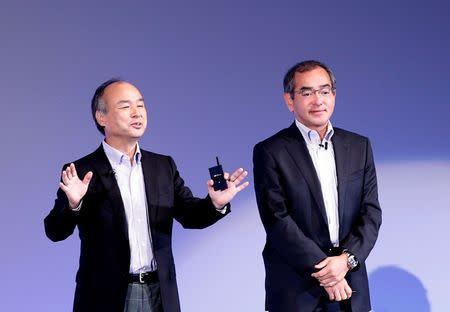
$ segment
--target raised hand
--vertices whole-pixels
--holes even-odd
[[[230,177],[229,173],[224,173],[224,178],[226,179],[228,188],[222,191],[215,191],[213,187],[213,180],[208,180],[207,184],[208,186],[208,192],[211,199],[215,207],[219,209],[223,207],[227,204],[233,199],[235,195],[249,185],[249,182],[247,181],[241,184],[247,175],[249,173],[242,168],[238,168]]]
[[[91,179],[94,174],[90,171],[84,176],[83,180],[80,180],[77,174],[75,166],[72,162],[66,169],[62,171],[62,182],[59,183],[60,187],[65,193],[68,199],[70,208],[75,209],[79,204],[82,199],[86,193]]]

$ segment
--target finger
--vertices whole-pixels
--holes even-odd
[[[346,285],[341,284],[341,287],[339,287],[340,297],[341,295],[342,300],[345,300],[349,298],[349,296],[347,294],[345,287]]]
[[[68,190],[68,188],[64,183],[60,182],[59,185],[60,187],[63,191],[64,192],[66,193]]]
[[[317,274],[316,278],[323,280],[331,277],[328,266],[327,266],[316,272],[314,273]]]
[[[248,173],[248,172],[244,170],[244,171],[240,173],[234,181],[236,186],[237,185],[238,185],[247,177]]]
[[[70,165],[68,166],[67,166],[65,170],[68,178],[71,179],[72,177],[71,165]]]
[[[327,276],[329,277],[323,278],[322,279],[321,283],[325,285],[330,285],[331,283],[331,286],[337,285],[336,284],[340,281],[334,278],[335,277],[331,277]]]
[[[328,278],[324,278],[318,279],[320,283],[320,286],[324,287],[328,287],[333,286],[338,282],[335,279],[327,277]]]
[[[67,176],[70,180],[72,177],[72,167],[71,169],[72,164],[70,164],[66,169]]]
[[[230,176],[229,180],[232,182],[236,182],[235,181],[240,175],[244,170],[243,168],[239,168]]]
[[[341,301],[342,299],[341,295],[338,289],[336,289],[334,293],[335,299],[337,301]]]
[[[90,172],[86,173],[85,177],[84,177],[82,182],[86,185],[88,185],[90,182],[92,178],[93,174],[93,172],[89,171]]]
[[[215,192],[214,187],[213,189],[214,181],[210,179],[210,180],[207,181],[207,185],[208,193]]]
[[[321,288],[322,287],[331,287],[335,284],[332,282],[323,282],[319,280]]]
[[[62,182],[66,185],[69,181],[69,179],[67,175],[67,173],[64,169],[64,171],[62,171]]]
[[[327,273],[328,275],[329,271],[328,267],[324,266],[326,267],[324,267],[320,270],[318,272],[312,273],[312,276],[318,279],[319,280],[324,280],[322,279],[327,278]]]
[[[239,192],[246,188],[249,184],[248,180],[247,182],[244,183],[236,188],[237,192]]]
[[[225,172],[224,175],[224,179],[228,181],[229,181],[230,176],[228,172]]]
[[[347,298],[350,298],[352,296],[353,292],[349,285],[347,284],[344,288],[347,295]]]
[[[69,179],[69,167],[65,168],[63,171],[63,175],[65,175],[66,179]]]
[[[74,164],[72,162],[70,165],[70,170],[73,177],[77,177],[77,172]]]
[[[335,297],[332,289],[328,289],[327,292],[329,296],[329,298],[332,302],[335,298]]]
[[[328,264],[329,260],[327,257],[326,259],[325,259],[313,267],[315,267],[317,269],[321,269],[323,268]]]

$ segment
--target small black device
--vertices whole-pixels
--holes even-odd
[[[319,147],[324,148],[326,151],[328,148],[328,142],[325,142],[325,144],[319,144]]]
[[[213,187],[215,191],[228,189],[227,184],[227,183],[224,177],[224,173],[221,165],[220,165],[218,157],[216,157],[216,159],[217,165],[208,169],[212,180],[214,181]]]

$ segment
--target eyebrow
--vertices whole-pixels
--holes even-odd
[[[126,104],[130,104],[133,102],[129,100],[121,100],[116,103],[117,105]],[[141,98],[136,101],[138,102],[144,102],[144,100],[145,99]]]
[[[300,88],[300,90],[311,90],[315,88],[311,87],[305,86],[305,87]],[[326,87],[331,87],[331,86],[328,82],[327,84],[321,85],[320,84],[319,89]]]

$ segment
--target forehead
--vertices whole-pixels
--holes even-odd
[[[303,72],[296,72],[294,78],[295,84],[295,88],[310,87],[316,88],[327,84],[331,85],[331,81],[328,72],[324,69],[320,67],[317,67],[309,71]]]
[[[109,102],[116,103],[120,101],[135,101],[142,98],[140,91],[133,85],[127,82],[117,82],[108,86],[104,91],[102,98],[107,103]]]

